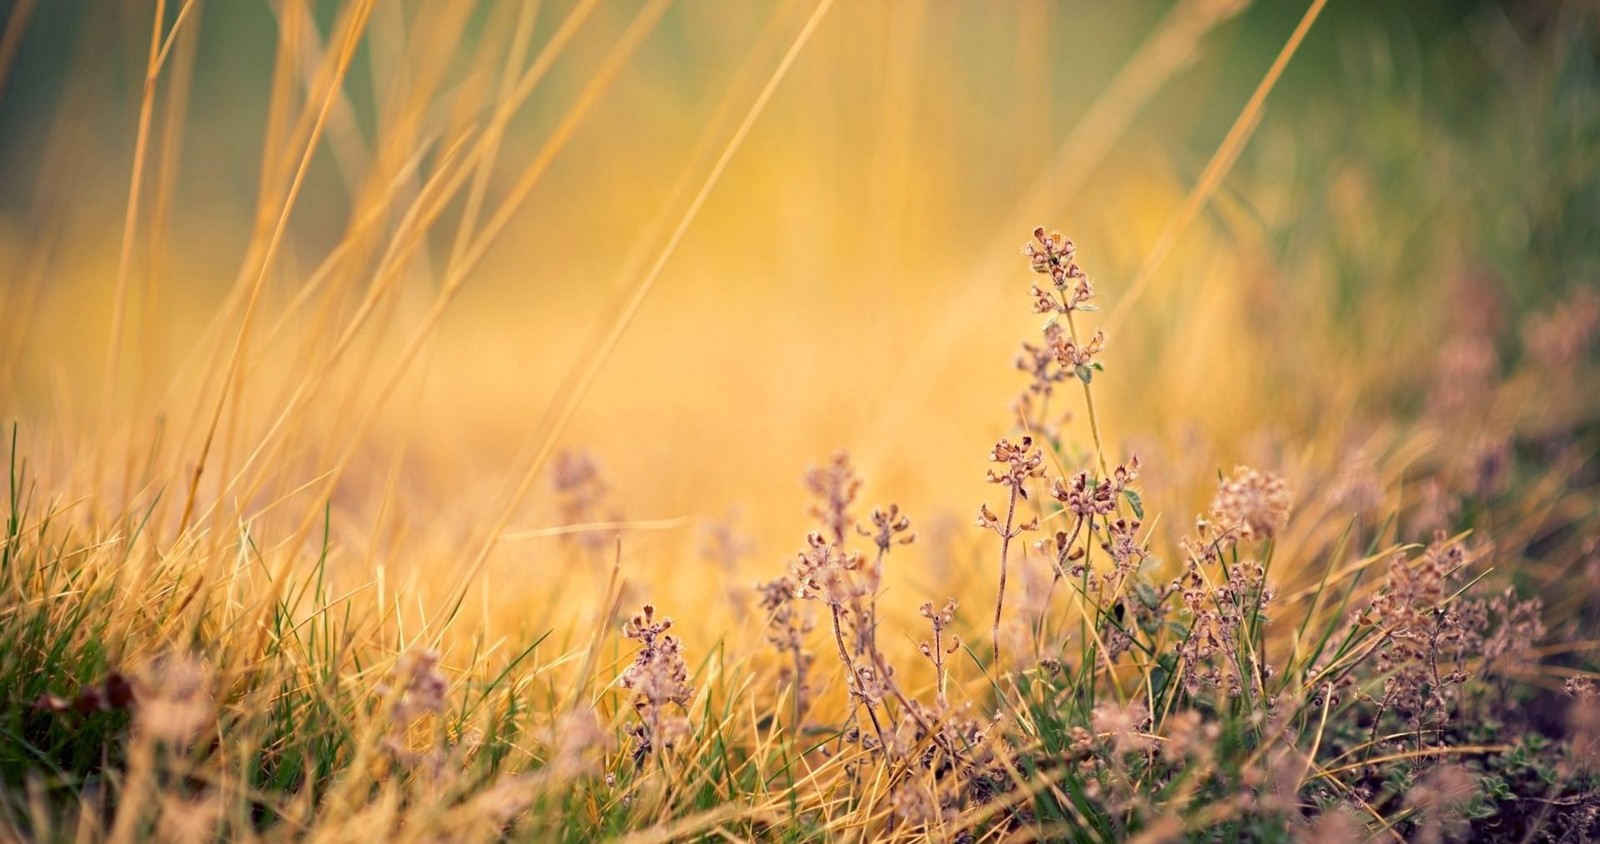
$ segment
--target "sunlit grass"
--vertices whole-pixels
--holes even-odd
[[[19,3],[7,13],[0,58],[0,113],[24,129],[2,144],[0,384],[10,470],[0,573],[0,824],[18,839],[775,840],[1583,840],[1596,833],[1595,725],[1596,298],[1593,16],[1581,10],[1364,17],[1339,3],[949,7],[937,4],[571,2],[211,4],[158,0],[76,22],[58,5]],[[1076,260],[1094,283],[1092,300],[1049,276]],[[1029,235],[1040,222],[1069,231],[1080,252]],[[1014,365],[1021,339],[1048,399]]]

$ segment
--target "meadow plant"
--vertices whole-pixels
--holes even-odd
[[[516,674],[514,658],[495,682],[449,679],[434,649],[405,648],[370,694],[287,668],[299,658],[274,650],[275,670],[302,678],[277,689],[218,677],[213,655],[151,645],[152,659],[90,662],[80,674],[29,690],[27,734],[59,748],[67,731],[94,725],[125,732],[128,779],[111,822],[114,831],[146,827],[171,840],[209,840],[247,830],[292,830],[302,806],[353,806],[335,830],[416,828],[419,840],[541,839],[564,829],[599,838],[644,822],[692,824],[733,817],[746,838],[816,840],[851,834],[897,840],[1181,840],[1344,841],[1376,836],[1422,841],[1462,840],[1503,822],[1557,841],[1584,841],[1600,828],[1600,698],[1593,673],[1572,667],[1561,703],[1559,738],[1504,723],[1517,704],[1542,693],[1525,681],[1555,635],[1572,636],[1587,616],[1578,609],[1556,634],[1547,601],[1486,578],[1500,549],[1493,530],[1446,533],[1518,488],[1519,442],[1495,425],[1452,439],[1404,511],[1407,529],[1438,528],[1429,545],[1383,544],[1393,522],[1364,535],[1369,548],[1350,550],[1351,528],[1331,542],[1303,521],[1321,505],[1364,519],[1386,500],[1374,459],[1349,448],[1310,502],[1298,502],[1284,471],[1240,466],[1222,475],[1189,534],[1164,542],[1140,485],[1163,464],[1107,459],[1092,389],[1105,387],[1106,335],[1078,324],[1099,298],[1068,239],[1039,230],[1025,249],[1029,267],[1049,280],[1029,289],[1034,309],[1050,317],[1017,363],[1028,381],[1013,429],[990,449],[987,482],[1001,488],[1004,508],[980,505],[977,525],[1000,539],[989,661],[981,666],[956,599],[919,603],[928,635],[912,644],[923,660],[896,666],[904,645],[886,629],[903,573],[888,561],[918,552],[910,518],[894,503],[855,517],[864,481],[844,451],[803,476],[815,525],[784,574],[739,593],[776,658],[775,676],[742,673],[742,655],[717,655],[697,679],[671,621],[647,604],[620,629],[637,648],[598,703],[581,685],[598,666],[604,630],[583,650],[579,688],[537,716],[527,708],[535,674]],[[261,775],[320,784],[270,819],[240,819],[233,784],[167,790],[199,769],[252,714],[251,696],[273,696],[290,713],[366,726],[365,733],[285,734],[259,744]],[[611,520],[596,460],[577,451],[558,456],[550,478],[564,525]],[[1578,366],[1594,333],[1582,312],[1528,323],[1528,360],[1538,367]],[[1426,415],[1500,390],[1482,346],[1462,347]],[[318,631],[302,648],[333,649],[340,640],[325,609],[297,623],[294,606],[279,611],[274,642],[294,643],[297,628]],[[956,595],[966,553],[944,527],[922,570]],[[725,526],[710,533],[702,559],[731,579],[751,546]],[[1083,388],[1089,449],[1068,438],[1070,414],[1048,403],[1072,379]],[[838,656],[843,701],[827,701],[812,651],[820,645]],[[1597,577],[1600,540],[1564,537],[1580,577]],[[28,538],[15,502],[5,560],[51,547]],[[611,725],[599,713],[620,691],[628,716]],[[633,586],[619,576],[606,597],[610,611]],[[761,698],[788,702],[783,712],[758,713]],[[757,725],[788,727],[739,732],[738,721],[753,714]],[[62,563],[29,576],[66,577]]]
[[[993,84],[990,73],[921,73],[920,55],[955,29],[911,4],[779,4],[688,160],[690,178],[668,191],[652,154],[609,172],[563,148],[583,137],[610,149],[671,136],[634,130],[679,93],[664,73],[616,86],[632,63],[682,63],[678,48],[640,51],[655,26],[726,39],[756,17],[669,4],[382,2],[265,3],[279,46],[264,131],[256,207],[226,210],[250,228],[233,287],[213,286],[222,225],[173,213],[195,183],[208,203],[242,188],[178,166],[235,144],[181,145],[191,81],[210,79],[197,29],[250,20],[230,4],[156,2],[145,67],[105,62],[135,90],[115,115],[138,119],[130,180],[104,179],[95,61],[44,75],[41,55],[116,53],[144,41],[86,26],[75,51],[42,50],[27,28],[72,29],[59,4],[15,3],[0,22],[0,105],[13,118],[50,99],[5,85],[45,77],[64,92],[51,125],[5,133],[4,161],[27,170],[31,138],[45,139],[38,184],[2,191],[0,397],[28,431],[40,415],[63,428],[26,449],[12,427],[0,561],[0,840],[26,842],[906,841],[1577,842],[1600,840],[1600,421],[1594,195],[1599,179],[1592,8],[1490,4],[1440,50],[1408,30],[1394,55],[1342,36],[1336,58],[1365,110],[1266,101],[1326,3],[1313,2],[1211,159],[1189,180],[1189,149],[1154,168],[1128,130],[1210,107],[1165,82],[1200,57],[1206,34],[1247,3],[1177,2],[1053,152],[1018,141],[1014,212],[1103,208],[1105,271],[1092,280],[1075,242],[1052,229],[1015,226],[956,291],[930,282],[976,233],[908,212],[998,171],[953,167],[946,181],[917,177],[952,151],[917,134],[957,124],[991,162],[994,139],[1051,138],[1080,103],[1058,103],[1056,13],[1030,8],[993,18],[1026,85],[1014,121],[969,119],[952,94]],[[563,446],[614,350],[677,339],[694,308],[640,309],[662,272],[698,250],[717,266],[798,267],[788,284],[831,277],[841,241],[932,294],[841,281],[874,306],[801,321],[757,298],[707,348],[729,366],[698,388],[754,384],[721,415],[767,439],[762,419],[851,386],[835,367],[860,349],[829,342],[814,373],[789,372],[777,347],[823,328],[897,348],[907,327],[927,331],[874,402],[860,456],[939,435],[913,414],[995,387],[996,425],[960,434],[974,460],[990,442],[977,524],[952,516],[980,496],[923,483],[865,514],[863,471],[843,449],[802,475],[810,530],[784,569],[751,590],[740,569],[755,547],[726,520],[712,525],[698,556],[673,539],[695,513],[624,523],[597,455]],[[497,495],[477,503],[476,460],[381,459],[400,416],[449,428],[526,428],[521,406],[486,419],[500,357],[439,330],[467,281],[498,261],[513,231],[557,280],[619,254],[617,296],[565,375],[506,356],[504,387],[549,399]],[[813,86],[836,73],[864,91],[858,65],[808,61],[813,31],[839,55],[876,29],[892,33],[883,110],[782,92],[791,65]],[[769,462],[724,458],[709,435],[605,408],[593,433],[690,447],[683,471],[758,490]],[[945,364],[992,322],[972,318],[994,289],[1011,295],[1021,349],[993,361],[999,386]],[[814,109],[785,130],[867,124],[793,179],[787,134],[755,132],[762,110],[787,98]],[[824,196],[800,227],[754,219],[726,183],[755,174],[774,200]],[[661,356],[605,397],[685,403],[683,356]],[[61,232],[94,231],[108,183],[127,201],[115,265]],[[486,372],[417,390],[418,414],[397,413],[415,363],[461,363],[459,345]],[[512,314],[519,333],[564,338],[568,316],[545,301]],[[1431,79],[1460,53],[1484,54],[1456,101]],[[528,200],[554,184],[578,185],[557,222]],[[930,475],[978,482],[972,466],[929,449]],[[643,490],[664,508],[685,504],[665,471]],[[684,76],[698,86],[735,54],[713,49]],[[514,181],[501,182],[531,134],[550,130]],[[1415,101],[1383,89],[1391,74],[1421,73]],[[67,294],[76,267],[108,314]],[[1167,188],[1187,191],[1171,216],[1146,211]],[[634,602],[644,593],[671,603],[684,625]],[[572,69],[560,57],[585,45],[608,52]],[[103,350],[83,327],[104,316],[112,327]],[[831,173],[868,201],[835,202]],[[1101,44],[1083,44],[1080,66],[1103,67]],[[497,319],[498,294],[464,298]],[[877,162],[855,185],[856,147]],[[692,230],[703,207],[723,238]],[[449,518],[490,507],[472,531]],[[508,584],[540,599],[513,605]]]
[[[694,687],[688,683],[689,672],[681,652],[681,642],[676,636],[666,632],[674,625],[671,617],[657,619],[654,606],[647,604],[624,626],[623,635],[640,643],[639,651],[617,679],[618,686],[634,693],[633,707],[640,721],[628,730],[635,742],[632,754],[635,764],[641,764],[653,752],[675,746],[690,737],[691,729],[685,710],[694,694]]]

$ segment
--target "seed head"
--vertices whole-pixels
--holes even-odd
[[[1041,451],[1033,446],[1032,436],[1024,436],[1016,445],[1005,439],[1000,439],[990,453],[989,460],[1004,467],[999,471],[988,469],[987,478],[988,482],[1014,488],[1021,498],[1027,498],[1025,483],[1028,478],[1039,477],[1044,474],[1042,466],[1043,459]]]
[[[1034,272],[1048,276],[1059,299],[1035,285],[1031,290],[1035,311],[1040,313],[1065,312],[1076,310],[1094,310],[1091,301],[1094,296],[1093,286],[1075,261],[1075,245],[1058,232],[1047,233],[1043,226],[1034,230],[1034,241],[1025,244],[1022,251],[1029,259]]]
[[[807,536],[807,546],[790,565],[798,585],[798,597],[817,600],[834,607],[843,607],[852,600],[867,594],[865,589],[855,581],[853,574],[861,568],[861,558],[858,552],[846,552],[838,545],[827,542],[820,534],[813,532]]]
[[[1232,478],[1222,482],[1211,506],[1212,518],[1216,526],[1232,533],[1240,540],[1248,541],[1268,539],[1276,535],[1286,521],[1291,501],[1287,487],[1278,476],[1241,466],[1236,468]]]
[[[1115,493],[1110,479],[1102,480],[1097,485],[1086,471],[1080,471],[1065,483],[1059,478],[1052,483],[1051,496],[1065,505],[1067,510],[1080,517],[1110,514],[1115,508]]]
[[[897,504],[890,504],[887,509],[874,508],[871,515],[873,529],[869,530],[864,526],[858,525],[857,530],[862,536],[871,537],[881,552],[887,552],[891,545],[898,544],[903,545],[912,543],[915,539],[915,533],[911,532],[909,518],[901,514]]]
[[[826,466],[807,469],[804,480],[807,488],[815,500],[809,513],[817,519],[835,544],[843,544],[848,527],[854,521],[848,510],[860,490],[861,482],[852,465],[847,452],[838,451]]]

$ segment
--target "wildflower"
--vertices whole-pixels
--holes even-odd
[[[1493,343],[1488,336],[1476,334],[1463,334],[1452,338],[1442,347],[1438,355],[1429,396],[1429,412],[1432,417],[1447,423],[1463,414],[1480,410],[1487,401],[1500,365]]]
[[[1087,383],[1092,379],[1092,369],[1098,365],[1094,359],[1105,349],[1105,336],[1102,330],[1097,330],[1088,343],[1081,343],[1074,338],[1058,336],[1053,349],[1060,366],[1075,373],[1079,379]]]
[[[1047,233],[1043,227],[1037,227],[1033,233],[1035,242],[1025,244],[1022,251],[1029,259],[1034,272],[1048,276],[1056,293],[1062,297],[1059,301],[1034,285],[1031,291],[1037,313],[1066,312],[1076,310],[1093,310],[1094,288],[1075,260],[1075,245],[1058,232]]]
[[[1450,527],[1460,508],[1460,500],[1458,496],[1447,490],[1446,486],[1437,479],[1430,478],[1421,483],[1418,494],[1418,502],[1413,512],[1412,526],[1417,535],[1427,536],[1436,531],[1445,530]]]
[[[765,638],[786,658],[780,673],[780,680],[788,683],[792,687],[794,720],[796,729],[802,723],[810,702],[810,691],[807,681],[808,672],[814,657],[805,647],[805,639],[813,629],[813,620],[809,613],[802,614],[796,604],[800,586],[791,578],[786,576],[758,585],[759,606],[768,616]]]
[[[735,529],[737,512],[730,511],[725,517],[702,527],[701,558],[709,563],[715,563],[725,576],[725,594],[729,604],[738,619],[742,621],[748,609],[748,593],[735,576],[742,560],[753,553],[753,543]]]
[[[1232,478],[1222,481],[1211,506],[1212,517],[1219,526],[1242,541],[1271,539],[1285,523],[1290,505],[1290,496],[1286,485],[1277,476],[1246,467],[1236,467]]]
[[[754,549],[753,543],[736,529],[737,513],[731,511],[724,517],[704,527],[701,557],[710,562],[715,562],[726,574],[736,571],[740,562],[751,555]]]
[[[1359,815],[1347,805],[1339,804],[1320,813],[1312,822],[1301,840],[1309,844],[1347,844],[1365,839],[1367,830]]]
[[[1205,722],[1199,712],[1192,710],[1184,710],[1171,714],[1164,723],[1165,734],[1160,747],[1162,759],[1171,765],[1179,765],[1190,759],[1202,759],[1210,756],[1210,749],[1220,733],[1220,727],[1214,722]]]
[[[819,534],[814,532],[807,535],[807,546],[790,565],[796,579],[798,597],[818,600],[831,607],[842,607],[867,593],[852,577],[861,567],[861,555],[856,552],[846,552],[836,544],[830,544]]]
[[[1392,708],[1405,716],[1421,743],[1422,730],[1441,728],[1449,719],[1451,689],[1468,679],[1464,668],[1465,656],[1482,645],[1474,612],[1464,616],[1461,607],[1444,605],[1457,574],[1462,569],[1466,555],[1460,544],[1439,535],[1414,567],[1401,553],[1392,560],[1385,589],[1371,599],[1368,611],[1371,619],[1386,631],[1386,637],[1378,652],[1377,669],[1386,676],[1380,710]],[[1443,672],[1439,665],[1452,649],[1456,655],[1456,670]]]
[[[920,608],[920,614],[930,621],[934,639],[931,644],[926,641],[919,643],[919,652],[934,665],[936,676],[936,702],[942,707],[945,703],[946,657],[956,652],[960,646],[960,638],[951,632],[946,645],[946,631],[953,623],[954,613],[958,606],[955,598],[950,598],[942,609],[936,611],[932,602],[924,602]]]
[[[1118,573],[1126,573],[1135,569],[1145,556],[1143,547],[1138,538],[1141,521],[1118,518],[1107,526],[1107,539],[1101,546],[1109,554]]]
[[[1052,497],[1063,503],[1068,511],[1082,518],[1099,515],[1105,515],[1114,511],[1116,506],[1112,481],[1108,478],[1096,483],[1086,471],[1079,471],[1065,484],[1060,478],[1053,481],[1050,493]]]
[[[887,552],[892,544],[911,544],[915,539],[915,534],[910,531],[910,519],[901,514],[898,505],[891,503],[886,511],[875,507],[870,516],[874,529],[870,531],[858,524],[857,529],[862,536],[870,537],[881,552]]]
[[[892,546],[910,544],[915,540],[915,534],[911,532],[909,518],[901,514],[898,505],[890,504],[887,509],[874,508],[871,515],[873,530],[858,524],[857,531],[863,536],[870,537],[876,545],[878,552],[863,589],[872,598],[866,605],[855,608],[865,635],[858,638],[858,644],[864,649],[876,646],[877,594],[881,585],[884,559]]]
[[[1509,441],[1505,438],[1480,437],[1472,442],[1461,456],[1461,462],[1471,493],[1479,499],[1486,500],[1492,498],[1504,490],[1508,479],[1512,455]]]
[[[1017,445],[1002,438],[990,452],[989,461],[1003,465],[1002,471],[988,470],[987,481],[1006,487],[1010,492],[1006,515],[1003,523],[984,503],[980,507],[978,525],[993,530],[1001,537],[1000,571],[992,631],[995,660],[998,664],[1000,653],[1000,623],[1007,577],[1008,555],[1011,540],[1022,532],[1038,529],[1038,516],[1018,526],[1015,520],[1018,499],[1027,499],[1026,481],[1030,478],[1043,476],[1043,453],[1033,446],[1032,437],[1024,436]]]
[[[1504,591],[1492,597],[1471,602],[1474,626],[1486,630],[1491,628],[1491,619],[1495,622],[1492,634],[1484,636],[1481,641],[1474,641],[1475,649],[1482,658],[1485,672],[1490,666],[1509,658],[1514,662],[1525,662],[1533,657],[1533,648],[1546,635],[1543,620],[1543,601],[1537,597],[1525,600],[1519,599],[1514,589],[1508,586]]]
[[[674,624],[671,618],[656,619],[654,606],[647,604],[624,627],[624,636],[641,642],[643,646],[619,679],[619,685],[637,692],[653,704],[667,703],[686,704],[693,695],[693,687],[687,684],[687,669],[681,656],[679,639],[665,632]]]
[[[1239,656],[1244,624],[1263,610],[1274,598],[1274,591],[1265,582],[1265,567],[1257,561],[1243,561],[1228,568],[1226,576],[1220,583],[1211,584],[1200,570],[1200,561],[1191,559],[1183,575],[1172,586],[1190,616],[1189,633],[1179,648],[1186,690],[1195,695],[1208,686],[1229,695],[1239,694],[1247,685],[1261,685],[1256,681],[1270,675],[1270,665],[1251,661],[1248,668]]]
[[[992,469],[987,472],[987,481],[1013,489],[1020,498],[1026,499],[1028,495],[1025,485],[1026,479],[1043,475],[1043,456],[1041,451],[1033,446],[1032,436],[1024,436],[1016,445],[1005,439],[1000,439],[990,453],[989,461],[1005,466],[999,473]]]
[[[628,730],[635,739],[634,759],[638,764],[653,750],[674,745],[690,733],[687,718],[668,710],[669,703],[685,708],[695,691],[688,681],[688,670],[681,653],[681,642],[667,631],[673,626],[670,618],[657,619],[653,605],[646,604],[623,628],[624,636],[638,641],[643,645],[633,661],[618,678],[618,685],[636,693],[634,706],[642,722]]]
[[[809,468],[805,474],[804,481],[815,501],[809,513],[817,519],[826,530],[833,543],[842,545],[849,525],[854,521],[849,512],[849,508],[858,494],[861,482],[850,462],[848,454],[842,450],[834,455],[827,466]]]

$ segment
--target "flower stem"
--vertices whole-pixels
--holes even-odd
[[[1103,477],[1110,476],[1104,453],[1090,382],[1081,380],[1087,407],[1087,412],[1098,463]],[[1079,342],[1072,310],[1067,310],[1065,314],[1070,336],[1075,344]]]
[[[994,663],[997,667],[1001,656],[999,632],[1004,595],[1006,586],[1009,544],[1014,535],[1013,526],[1019,487],[1016,483],[1011,488],[1006,519],[1001,536],[1002,540],[999,581],[992,632]]]

